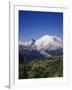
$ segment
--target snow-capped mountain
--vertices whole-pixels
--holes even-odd
[[[32,46],[34,44],[35,40],[33,38],[32,40],[20,41],[19,40],[19,45],[26,46]]]
[[[29,46],[31,46],[29,47],[34,49],[41,50],[55,50],[63,47],[63,44],[61,39],[55,36],[45,35],[40,38],[36,40],[32,40],[34,39],[30,40],[21,42],[23,41],[19,41],[19,45],[26,46],[26,47]]]
[[[55,36],[44,35],[44,36],[37,40],[36,39],[35,45],[37,49],[38,50],[42,50],[40,49],[48,50],[46,49],[51,50],[55,50],[59,48],[62,48],[62,43],[61,39]]]
[[[40,38],[36,40],[32,39],[32,40],[23,41],[19,41],[19,50],[20,58],[28,58],[26,59],[32,58],[30,59],[34,58],[32,59],[36,58],[47,57],[49,57],[57,55],[62,54],[63,43],[61,39],[55,36],[45,35]]]

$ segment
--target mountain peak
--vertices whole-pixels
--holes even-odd
[[[40,38],[44,39],[51,38],[53,37],[49,35],[45,35]]]
[[[59,55],[60,53],[61,52],[62,52],[63,45],[62,41],[59,37],[55,36],[45,35],[40,38],[36,40],[33,39],[24,41],[19,41],[19,46],[20,44],[19,49],[20,55],[24,55],[22,56],[23,58],[26,54],[27,58],[27,59],[31,57],[31,58],[35,58],[46,57],[51,57],[53,55]]]
[[[62,42],[60,38],[56,36],[45,35],[43,36],[37,40],[36,39],[35,46],[36,46],[38,50],[43,49],[49,49],[52,50],[50,49],[54,50],[60,48],[62,48]]]
[[[32,39],[33,40],[22,41],[24,42],[20,41],[19,44],[23,46],[28,46],[32,48],[34,48],[38,50],[55,50],[61,48],[63,48],[63,44],[61,39],[60,38],[56,36],[45,35],[40,38],[36,40]]]

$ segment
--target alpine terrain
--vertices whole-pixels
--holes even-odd
[[[34,78],[40,78],[55,77],[62,77],[63,75],[63,42],[60,38],[56,36],[45,35],[36,40],[32,39],[32,40],[23,41],[19,41],[19,79],[23,79]]]

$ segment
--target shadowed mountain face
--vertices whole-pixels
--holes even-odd
[[[41,55],[39,51],[35,50],[31,50],[31,48],[29,47],[27,48],[26,46],[27,49],[22,49],[26,47],[21,46],[19,46],[19,61],[20,63],[24,63],[24,61],[28,60],[37,59],[38,57],[38,59],[43,57],[43,55]]]
[[[55,36],[52,36],[46,35],[37,40],[34,40],[34,39],[22,42],[23,41],[19,41],[19,62],[22,63],[23,63],[28,60],[36,59],[49,57],[61,55],[63,54],[63,44],[60,38],[59,38]]]

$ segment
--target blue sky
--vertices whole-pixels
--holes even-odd
[[[19,40],[23,41],[26,40],[37,39],[44,35],[48,35],[46,34],[50,35],[54,35],[57,36],[62,39],[63,39],[63,13],[53,12],[46,12],[32,11],[21,11],[20,9],[19,14]]]

